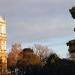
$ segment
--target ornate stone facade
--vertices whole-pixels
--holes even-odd
[[[6,46],[6,36],[7,38],[6,33],[6,22],[4,18],[2,17],[0,17],[0,71],[2,72],[6,72],[7,70],[7,59]]]

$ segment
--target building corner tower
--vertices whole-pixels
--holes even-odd
[[[4,18],[2,17],[0,17],[0,71],[2,72],[6,72],[7,70],[7,59],[6,46],[6,37],[7,39],[6,30],[6,22]]]

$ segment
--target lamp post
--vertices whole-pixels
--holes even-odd
[[[69,8],[69,12],[71,13],[73,19],[75,19],[75,6],[70,9]],[[74,30],[75,32],[75,27]]]

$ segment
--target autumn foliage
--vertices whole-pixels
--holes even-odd
[[[72,61],[68,59],[61,59],[56,55],[58,54],[56,54],[51,51],[51,53],[49,50],[51,49],[48,49],[45,45],[45,47],[41,45],[36,45],[35,48],[26,48],[22,49],[18,46],[21,46],[19,45],[14,44],[16,45],[12,46],[10,53],[8,55],[8,69],[10,69],[12,75],[16,75],[16,73],[19,75],[74,75],[75,73],[75,62]],[[48,53],[50,52],[50,54]]]
[[[40,60],[39,56],[35,55],[32,49],[28,48],[25,48],[25,50],[24,48],[22,52],[20,52],[17,64],[19,66],[17,67],[22,67],[23,66],[24,67],[30,65],[40,65],[41,64],[41,60]]]

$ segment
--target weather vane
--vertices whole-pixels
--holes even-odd
[[[69,10],[71,14],[73,19],[75,19],[75,6],[70,9]],[[75,33],[75,29],[74,27],[74,31]]]

